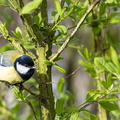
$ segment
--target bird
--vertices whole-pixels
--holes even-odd
[[[33,75],[36,68],[34,64],[34,62],[32,58],[30,56],[26,55],[19,51],[15,50],[8,50],[8,51],[0,53],[0,80],[1,82],[5,82],[8,87],[15,85],[19,85],[19,89],[20,91],[24,89],[24,86],[21,84],[23,83],[32,77],[32,75]]]

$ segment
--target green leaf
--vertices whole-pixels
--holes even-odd
[[[118,17],[114,18],[113,17],[110,21],[111,24],[116,24],[120,23],[120,18]]]
[[[100,81],[100,82],[103,86],[105,89],[109,90],[113,88],[112,80],[113,78],[112,79],[112,74],[110,72],[107,77],[106,81],[104,80]]]
[[[90,120],[99,120],[98,117],[93,114],[90,114]]]
[[[76,109],[75,108],[71,115],[69,120],[78,120],[79,114],[78,110]]]
[[[72,0],[65,0],[65,2],[66,2],[69,7],[72,2],[70,1]]]
[[[118,67],[120,67],[120,66],[117,53],[113,47],[111,45],[110,50],[110,55],[113,63]]]
[[[60,72],[65,73],[66,73],[66,71],[63,67],[56,65],[55,64],[55,68],[57,68]]]
[[[110,20],[120,14],[120,12],[113,12],[115,13],[110,13],[110,14],[107,19]]]
[[[0,6],[9,7],[11,6],[4,4],[0,4]]]
[[[50,60],[45,60],[44,63],[48,66],[52,66],[53,64],[53,62],[48,61]]]
[[[59,14],[61,17],[61,5],[59,0],[54,0],[55,5],[56,9],[56,10]]]
[[[100,57],[96,57],[95,59],[94,57],[94,64],[99,68],[105,70],[105,67],[106,63],[104,58]]]
[[[106,63],[105,68],[110,72],[114,74],[119,74],[118,68],[111,62],[107,62],[109,63]]]
[[[100,4],[99,15],[99,16],[103,16],[101,15],[105,14],[106,10],[106,6],[105,2],[102,2],[101,0]]]
[[[42,2],[42,0],[35,0],[33,1],[32,1],[28,3],[22,8],[21,13],[22,14],[29,14],[33,12],[34,10],[38,8],[38,7]]]
[[[61,31],[59,32],[64,34],[68,31],[67,30],[66,26],[62,25],[58,25],[56,29],[59,31]]]
[[[107,86],[108,90],[109,88],[112,84],[112,74],[110,72],[107,76],[107,81],[106,79]]]
[[[57,89],[57,90],[59,94],[63,93],[64,86],[65,82],[64,78],[60,78],[58,82]]]
[[[13,50],[14,49],[13,46],[11,46],[8,42],[4,47],[0,48],[0,52],[4,52],[9,50]]]
[[[93,101],[97,99],[101,94],[99,90],[92,90],[88,92],[86,98],[87,102]]]
[[[88,60],[90,57],[88,48],[87,48],[84,46],[83,45],[81,49],[83,49],[83,52],[82,50],[78,50],[78,53],[83,57]]]
[[[53,11],[52,14],[52,19],[53,21],[57,21],[59,17],[59,14],[55,11]]]
[[[22,32],[20,28],[18,26],[15,30],[15,34],[18,38],[22,38]]]
[[[89,58],[89,52],[88,48],[85,47],[84,49],[85,57],[88,61]]]
[[[74,38],[70,40],[70,43],[75,43],[80,41],[80,39]]]
[[[77,11],[79,16],[79,19],[82,18],[82,17],[85,13],[87,9],[87,5],[85,8],[84,6],[81,10],[81,8]]]
[[[116,103],[112,103],[107,101],[103,102],[99,102],[100,105],[106,110],[110,111],[117,110],[118,109],[118,105]]]
[[[112,101],[113,102],[114,101],[118,101],[118,97],[114,95],[115,96],[111,96],[107,98],[102,99],[99,101],[110,101],[108,102]]]
[[[78,50],[78,52],[81,56],[85,58],[85,56],[84,52],[83,52],[80,50]]]
[[[56,62],[60,60],[65,59],[61,56],[59,56],[53,60]]]
[[[38,15],[33,16],[35,23],[39,26],[43,25],[42,24],[42,21],[45,19],[42,19],[40,12]]]
[[[9,35],[9,34],[6,28],[6,23],[3,24],[0,20],[0,33],[2,33],[2,34],[6,39]]]
[[[56,102],[56,112],[58,116],[61,115],[61,114],[64,110],[64,99],[62,98],[58,98]]]
[[[112,4],[114,3],[117,4],[117,0],[106,0],[105,3]]]
[[[73,95],[70,91],[66,90],[66,94],[68,95],[70,101],[71,99],[72,103],[73,105],[74,103],[74,96]]]
[[[102,80],[100,82],[106,90],[107,89],[108,89],[106,81]]]
[[[9,38],[7,39],[9,40],[21,40],[19,38],[11,37]]]
[[[25,91],[21,91],[23,92],[19,91],[19,90],[15,85],[13,90],[12,88],[12,90],[14,94],[17,98],[19,101],[26,102],[26,99],[31,95],[29,94],[25,95],[25,92],[24,94]]]
[[[100,34],[101,30],[102,29],[98,26],[99,27],[93,27],[93,33],[96,35]]]

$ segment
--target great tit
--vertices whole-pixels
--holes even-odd
[[[30,79],[30,78],[33,74],[35,69],[36,69],[34,65],[34,63],[31,57],[27,55],[25,55],[22,53],[18,51],[13,50],[7,51],[6,52],[0,53],[0,81],[2,81],[6,83],[10,86],[11,85],[17,85],[19,84],[21,88],[18,89],[23,89],[22,83],[29,79]]]

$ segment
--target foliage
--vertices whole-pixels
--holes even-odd
[[[118,47],[117,46],[118,43],[113,44],[112,36],[107,28],[108,25],[118,24],[120,21],[120,12],[117,11],[120,5],[119,1],[115,0],[104,0],[106,1],[98,0],[92,3],[92,0],[82,2],[78,0],[77,1],[67,0],[54,0],[55,10],[51,12],[52,22],[48,23],[47,4],[47,0],[35,0],[28,2],[25,6],[22,0],[3,0],[0,2],[0,6],[5,7],[12,10],[16,12],[20,15],[22,22],[25,27],[24,29],[19,26],[16,27],[15,30],[9,31],[8,28],[8,23],[10,24],[11,20],[10,14],[6,19],[7,23],[0,21],[0,30],[1,36],[8,40],[9,43],[0,50],[2,52],[13,48],[25,53],[29,55],[34,59],[36,64],[38,68],[37,73],[37,78],[32,78],[27,82],[35,85],[33,90],[25,88],[21,93],[18,89],[18,86],[15,86],[12,90],[18,101],[14,106],[9,105],[5,104],[2,97],[0,97],[0,119],[19,120],[24,118],[27,120],[31,120],[33,119],[38,120],[38,118],[42,120],[54,120],[52,119],[61,120],[93,120],[104,119],[99,118],[100,114],[99,110],[97,115],[88,110],[86,107],[94,103],[98,103],[98,109],[104,109],[108,114],[111,120],[115,120],[120,119],[119,107],[118,100],[118,95],[120,91],[120,84],[118,80],[120,79],[120,58],[117,52]],[[51,66],[55,67],[59,71],[65,74],[67,71],[56,62],[64,58],[60,56],[64,49],[67,49],[67,47],[72,47],[84,58],[79,60],[79,64],[85,68],[85,69],[95,81],[97,83],[96,90],[91,90],[87,92],[86,97],[86,101],[76,107],[74,98],[71,92],[64,89],[66,78],[60,78],[57,85],[57,90],[59,94],[58,98],[53,97],[52,87],[51,72]],[[86,46],[82,45],[78,45],[80,39],[75,36],[76,32],[79,32],[79,30],[87,26],[91,27],[93,36],[94,46],[94,52],[90,51]],[[21,102],[28,105],[30,109],[28,115],[25,116],[20,114],[19,118],[18,115],[20,110],[20,106],[19,102]],[[75,24],[72,26],[66,26],[62,23],[68,18]],[[56,52],[52,53],[52,46],[57,46],[58,48]],[[103,39],[102,33],[106,28],[106,32],[105,39]],[[33,49],[36,53],[34,54],[28,50]],[[54,98],[56,100],[54,105]],[[70,101],[71,105],[68,105]],[[105,115],[102,117],[108,117]]]

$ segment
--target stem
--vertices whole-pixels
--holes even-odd
[[[105,109],[103,108],[98,104],[98,108],[99,112],[98,114],[99,116],[99,120],[107,120],[107,114]],[[100,82],[101,80],[105,80],[105,73],[100,73],[99,76],[100,81],[99,79],[97,83],[98,91],[99,89],[102,93],[104,90],[101,85]]]
[[[27,103],[30,107],[31,110],[33,114],[34,120],[38,120],[36,116],[35,111],[30,101],[27,101]]]
[[[101,33],[102,33],[102,29],[101,31],[100,30],[98,34],[94,34],[94,30],[93,33],[93,34],[95,46],[94,45],[95,53],[97,51],[101,51],[101,55],[99,56],[104,57],[104,51],[102,50],[105,50],[105,42],[103,38]],[[103,73],[99,73],[98,76],[97,85],[97,89],[101,91],[99,92],[104,92],[105,91],[103,87],[102,87],[100,83],[103,79],[105,82],[105,72],[101,72]],[[98,104],[98,112],[99,120],[107,120],[107,113],[105,109],[103,108]],[[92,29],[97,28],[99,25],[99,23],[97,22],[94,23],[94,20],[93,23]],[[93,20],[96,19],[97,17],[97,12],[99,11],[96,10],[94,11],[96,14],[93,14]]]
[[[48,20],[47,7],[47,0],[43,0],[41,7],[41,11],[45,11],[44,12],[41,12],[41,14],[42,18],[46,19],[44,21],[44,26],[48,26]]]
[[[43,114],[44,112],[43,119],[47,118],[48,119],[54,120],[55,115],[54,104],[54,99],[52,91],[52,86],[51,84],[47,84],[45,83],[51,82],[51,68],[47,67],[45,63],[44,62],[46,59],[46,53],[48,48],[47,44],[45,47],[39,47],[37,48],[38,62],[38,73],[39,77],[38,75],[39,81],[39,89],[41,98],[40,99],[40,103]]]
[[[28,89],[24,87],[25,90],[32,95],[38,97],[38,95]]]
[[[58,50],[57,52],[52,55],[51,55],[49,59],[50,59],[50,63],[51,62],[56,58],[58,57],[60,53],[64,50],[70,41],[73,36],[74,38],[74,36],[78,30],[85,20],[86,18],[92,10],[101,0],[96,0],[88,9],[81,19],[80,20],[77,25],[73,31],[70,35],[70,36],[67,37],[66,40]]]
[[[82,68],[84,66],[93,59],[94,59],[94,57],[98,55],[100,52],[99,50],[98,52],[97,52],[89,59],[81,66],[80,66],[76,69],[70,74],[65,77],[66,79],[70,77],[76,73],[77,72],[79,72],[77,71],[81,69],[79,68]]]

